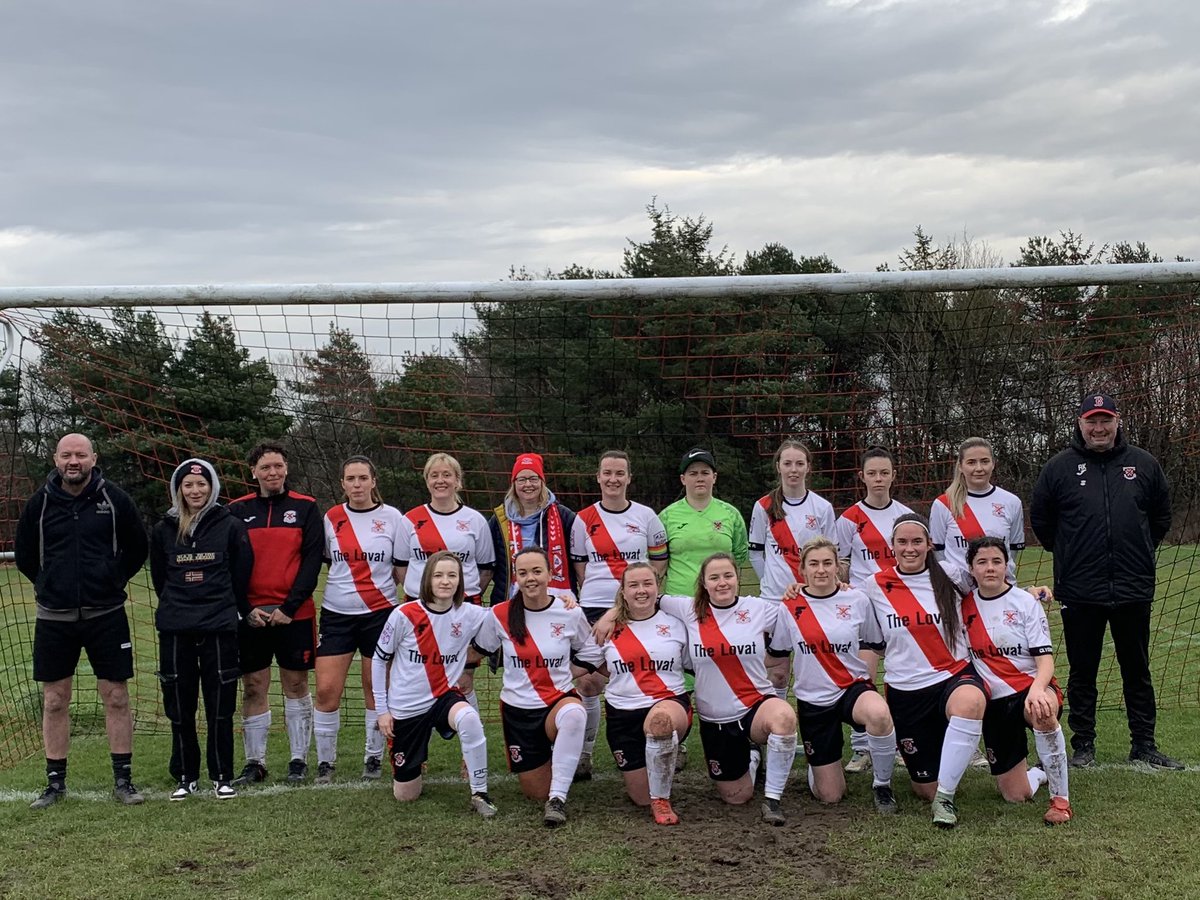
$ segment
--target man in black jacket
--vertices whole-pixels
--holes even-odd
[[[1171,517],[1169,487],[1161,466],[1148,452],[1125,442],[1115,401],[1109,395],[1097,394],[1083,398],[1072,443],[1045,464],[1034,489],[1030,511],[1031,526],[1045,549],[1054,555],[1054,592],[1061,605],[1064,637],[1070,670],[1067,687],[1068,723],[1072,731],[1072,767],[1091,766],[1095,759],[1096,681],[1106,628],[1110,628],[1121,673],[1131,741],[1130,760],[1144,762],[1157,769],[1183,769],[1182,765],[1159,751],[1155,741],[1156,704],[1149,666],[1149,636],[1156,577],[1155,550],[1170,529]]]
[[[15,539],[15,561],[22,574],[34,583],[37,603],[34,639],[34,679],[43,683],[43,728],[48,786],[32,805],[35,810],[51,806],[65,795],[70,722],[69,713],[73,676],[82,650],[87,652],[104,706],[115,782],[114,797],[129,806],[144,801],[131,779],[132,721],[126,682],[133,676],[133,650],[125,608],[127,582],[145,563],[148,551],[147,534],[130,496],[102,477],[90,439],[80,434],[68,434],[59,441],[54,456],[55,469],[22,510]]]

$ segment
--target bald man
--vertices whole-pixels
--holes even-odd
[[[59,440],[54,456],[55,468],[22,510],[15,539],[16,565],[34,585],[37,603],[34,639],[34,678],[43,684],[43,732],[48,786],[31,806],[36,810],[52,806],[65,796],[70,723],[69,710],[74,673],[82,651],[87,653],[104,706],[114,777],[114,797],[127,806],[144,802],[131,777],[132,721],[126,682],[133,676],[133,651],[125,606],[127,581],[143,567],[148,553],[147,535],[131,497],[103,477],[91,441],[82,434],[67,434]]]

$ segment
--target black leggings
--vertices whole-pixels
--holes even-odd
[[[196,718],[201,690],[203,694],[207,729],[207,761],[209,777],[215,782],[231,781],[234,776],[233,723],[240,674],[237,632],[160,633],[160,657],[159,676],[163,693],[165,714],[171,723],[173,740],[169,768],[171,776],[178,782],[198,781],[200,772],[200,752]]]

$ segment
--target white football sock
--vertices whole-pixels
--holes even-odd
[[[558,732],[552,748],[550,797],[565,800],[574,777],[582,749],[588,714],[580,704],[568,703],[561,706],[555,715],[555,722]]]
[[[650,797],[654,799],[666,799],[670,797],[678,749],[678,736],[675,731],[669,738],[658,738],[647,736],[645,741],[646,769]]]
[[[885,735],[877,735],[867,734],[868,748],[872,760],[873,786],[887,786],[891,784],[893,772],[896,762],[896,739],[894,729]]]
[[[593,753],[601,721],[601,696],[582,697],[583,706],[587,715],[582,752],[589,755]]]
[[[479,714],[474,708],[469,706],[460,712],[453,725],[459,736],[464,761],[465,761],[472,793],[486,793],[488,785],[488,767],[485,730]]]
[[[326,712],[315,710],[313,717],[318,761],[332,764],[336,763],[338,743],[338,733],[340,729],[340,710]]]
[[[366,737],[365,741],[364,762],[367,758],[376,757],[382,757],[386,748],[386,738],[379,729],[377,719],[378,715],[376,710],[366,708],[365,715]]]
[[[752,789],[756,784],[761,762],[761,752],[758,746],[752,746],[750,751],[749,766],[749,771]]]
[[[1047,782],[1047,776],[1044,770],[1035,766],[1027,769],[1026,774],[1030,786],[1031,798],[1036,795],[1039,787]]]
[[[764,796],[769,799],[779,800],[786,786],[795,757],[797,742],[796,733],[784,735],[772,734],[768,736],[766,748],[766,772],[764,784]]]
[[[853,752],[869,753],[869,745],[867,735],[865,731],[860,731],[856,729],[852,729],[851,734],[851,747]]]
[[[310,745],[312,741],[313,723],[313,701],[311,693],[299,698],[284,698],[285,721],[290,747],[290,759],[298,759],[306,763]]]
[[[1053,732],[1044,732],[1034,731],[1035,746],[1047,777],[1049,791],[1052,797],[1068,798],[1068,771],[1065,741],[1061,726],[1057,726]]]
[[[243,718],[243,741],[246,763],[255,762],[263,765],[265,761],[268,733],[272,718],[271,710],[260,714]]]
[[[940,758],[938,773],[938,791],[953,796],[978,746],[982,731],[982,720],[950,716]]]

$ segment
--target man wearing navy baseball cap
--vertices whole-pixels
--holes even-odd
[[[1155,551],[1172,524],[1169,488],[1163,469],[1150,453],[1125,441],[1117,404],[1111,395],[1096,392],[1081,399],[1073,442],[1045,464],[1034,489],[1030,510],[1031,526],[1044,547],[1054,558],[1054,591],[1060,604],[1069,669],[1067,688],[1068,722],[1072,732],[1072,767],[1086,767],[1095,764],[1097,677],[1106,628],[1111,631],[1121,673],[1131,744],[1129,759],[1159,769],[1184,769],[1183,765],[1159,751],[1155,742],[1156,704],[1149,666],[1149,635],[1156,576]]]

